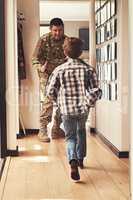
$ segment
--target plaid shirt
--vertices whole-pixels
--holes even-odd
[[[98,100],[101,96],[101,91],[98,87],[97,75],[96,74],[95,69],[90,66],[83,61],[79,59],[74,59],[68,58],[67,62],[57,67],[53,72],[50,77],[48,82],[46,92],[47,90],[47,96],[53,99],[53,101],[56,101],[60,109],[60,112],[64,115],[75,115],[85,113],[88,111],[88,108],[94,106],[97,99]]]

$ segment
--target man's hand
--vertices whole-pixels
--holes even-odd
[[[48,62],[47,60],[44,65],[43,64],[40,71],[42,72],[42,73],[46,71]]]

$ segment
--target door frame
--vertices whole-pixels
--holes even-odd
[[[5,55],[5,25],[4,21],[5,15],[4,9],[5,11],[4,4],[4,0],[1,0],[0,3],[0,155],[1,158],[5,158],[7,153],[7,139],[6,122],[6,72]]]

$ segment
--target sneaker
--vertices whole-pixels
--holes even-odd
[[[39,132],[38,137],[41,142],[50,142],[50,138],[48,137],[49,136],[41,132]]]
[[[76,181],[80,180],[80,177],[78,169],[78,164],[77,160],[74,160],[74,159],[70,161],[71,171],[71,178]]]
[[[52,130],[51,137],[53,139],[64,138],[65,136],[65,135],[64,131],[60,128]]]
[[[83,159],[78,159],[78,165],[82,170],[84,168],[83,161]]]

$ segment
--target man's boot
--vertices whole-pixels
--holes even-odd
[[[47,131],[44,131],[40,130],[38,134],[38,137],[41,142],[50,142],[50,139],[47,134]]]
[[[52,116],[52,120],[51,127],[52,125],[51,130],[51,138],[53,139],[64,138],[65,137],[65,133],[64,132],[60,127],[61,121],[60,114],[57,108],[55,107],[54,107]]]

